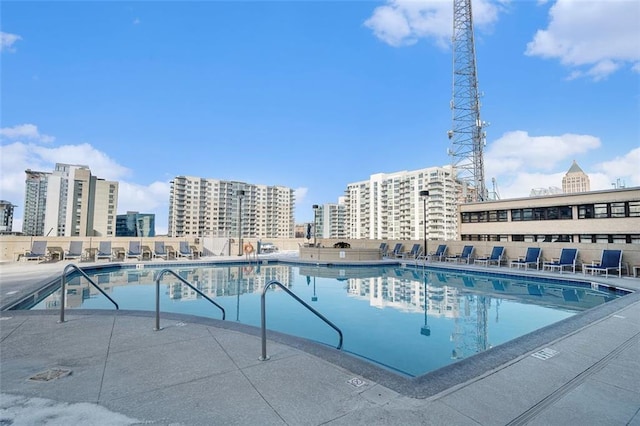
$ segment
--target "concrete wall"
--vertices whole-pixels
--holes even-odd
[[[428,241],[428,251],[433,253],[439,244],[447,244],[449,253],[460,253],[464,245],[469,244],[474,245],[476,257],[490,254],[492,246],[499,245],[505,246],[505,255],[510,259],[516,259],[520,256],[524,256],[528,247],[542,247],[542,258],[547,259],[558,258],[563,247],[571,247],[579,249],[578,264],[599,260],[603,249],[623,249],[623,262],[627,263],[630,267],[640,265],[640,245],[636,244],[553,243],[502,242]],[[137,239],[129,237],[97,238],[81,237],[40,237],[18,236],[0,236],[0,262],[7,262],[16,261],[18,255],[30,249],[34,240],[46,240],[49,247],[56,246],[65,250],[69,248],[69,242],[81,240],[85,249],[91,247],[96,248],[100,241],[112,241],[112,247],[122,247],[126,249],[130,241]],[[194,238],[183,238],[153,237],[141,239],[141,245],[153,248],[155,241],[163,241],[177,250],[181,241],[186,241],[202,250],[204,245],[202,239]],[[318,247],[332,247],[337,242],[342,241],[350,243],[352,248],[359,248],[378,249],[382,240],[375,240],[317,239]],[[309,242],[305,239],[271,239],[262,241],[273,243],[278,247],[279,251],[297,251]],[[409,250],[414,243],[423,243],[423,240],[385,240],[391,250],[398,241],[403,244],[405,250]],[[230,239],[224,254],[237,255],[239,249],[237,240]],[[249,242],[257,250],[257,238],[244,238],[243,244]]]

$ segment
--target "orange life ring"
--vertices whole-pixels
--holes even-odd
[[[253,253],[254,249],[254,248],[251,243],[245,243],[243,246],[243,250],[246,255]]]
[[[253,271],[253,267],[244,267],[243,269],[243,273],[248,275],[252,273]]]

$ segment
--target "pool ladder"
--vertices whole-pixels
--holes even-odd
[[[225,320],[226,314],[224,308],[206,295],[200,290],[194,286],[171,269],[164,269],[159,272],[155,275],[156,291],[156,321],[154,330],[161,330],[160,325],[160,280],[162,276],[168,273],[172,275],[185,285],[189,287],[201,296],[217,307],[222,311],[222,320]]]
[[[65,315],[66,284],[66,276],[69,270],[74,269],[82,275],[91,284],[98,290],[114,304],[117,311],[119,308],[118,304],[97,285],[81,268],[74,264],[69,264],[64,268],[61,279],[61,307],[59,323],[64,323],[65,321],[64,315]]]
[[[339,343],[336,349],[341,349],[343,342],[343,335],[341,330],[325,317],[308,304],[277,280],[273,280],[267,283],[263,289],[261,297],[261,327],[262,349],[262,355],[258,360],[265,361],[271,358],[267,356],[266,341],[266,293],[269,288],[274,285],[279,287],[326,323],[335,330],[336,330],[339,336]]]

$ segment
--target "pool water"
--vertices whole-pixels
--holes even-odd
[[[393,267],[319,267],[278,264],[252,266],[211,265],[194,267],[177,267],[172,270],[226,309],[226,320],[260,327],[260,300],[263,287],[275,278],[341,329],[344,335],[343,350],[408,376],[419,376],[566,318],[619,296],[602,287],[572,286],[569,281],[540,281],[506,276],[476,275],[470,273]],[[338,343],[338,333],[283,291],[272,285],[266,295],[266,316],[267,328],[336,347]],[[121,269],[89,275],[122,309],[155,311],[155,275],[160,269],[146,267],[142,269]],[[170,274],[164,274],[161,280],[161,312],[182,313],[221,319],[221,311]],[[68,280],[66,308],[113,309],[113,305],[83,278],[76,276]],[[59,289],[31,309],[60,308],[60,293]]]

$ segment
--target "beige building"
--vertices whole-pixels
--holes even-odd
[[[427,239],[452,240],[457,238],[457,201],[460,194],[460,185],[455,179],[455,174],[450,166],[428,168],[412,171],[403,171],[387,174],[382,173],[371,175],[369,180],[348,184],[345,194],[345,202],[347,238],[356,239],[422,240],[426,230]],[[423,191],[428,191],[429,195],[425,197],[419,194]]]
[[[588,176],[578,165],[574,159],[572,166],[565,175],[562,180],[562,191],[566,194],[586,192],[590,191],[590,181]]]
[[[57,163],[52,173],[26,170],[24,219],[23,220],[23,234],[38,236],[115,236],[115,228],[118,194],[118,183],[98,178],[92,175],[90,169],[86,166]]]
[[[169,236],[179,237],[186,236],[205,237],[235,237],[280,238],[294,238],[294,213],[295,199],[293,189],[280,186],[257,185],[240,182],[187,176],[177,176],[171,183],[169,214]]]
[[[460,236],[463,241],[497,241],[593,243],[640,244],[640,187],[576,193],[512,199],[460,205]]]

